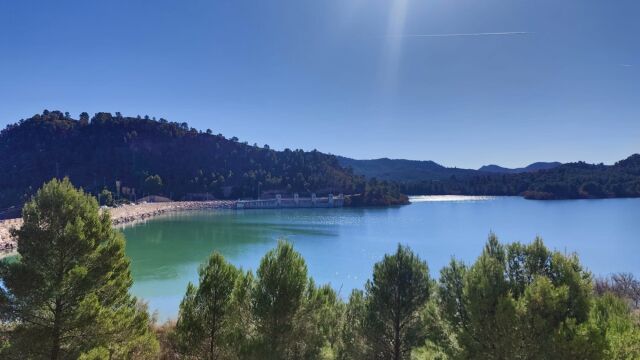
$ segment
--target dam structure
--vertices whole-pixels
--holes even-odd
[[[244,200],[238,200],[236,203],[236,209],[265,209],[288,208],[336,208],[344,206],[344,195],[340,193],[337,197],[329,193],[327,197],[317,197],[312,193],[310,198],[302,198],[297,195],[299,194],[294,194],[293,198],[283,198],[279,195],[272,199]]]

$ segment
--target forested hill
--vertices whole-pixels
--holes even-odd
[[[507,168],[496,165],[485,165],[477,170],[484,172],[501,173],[517,173],[532,172],[551,169],[563,164],[559,162],[535,162],[525,167],[519,168]]]
[[[411,195],[449,195],[453,194],[468,195],[502,195],[523,196],[529,199],[569,199],[623,197],[640,197],[640,155],[636,154],[613,165],[591,164],[580,162],[563,164],[555,162],[543,163],[534,163],[524,168],[512,169],[504,168],[493,165],[485,166],[477,170],[445,167],[432,161],[421,161],[394,159],[356,160],[338,156],[340,164],[353,170],[355,174],[397,182],[402,192]]]
[[[569,199],[592,198],[629,197],[640,197],[640,154],[635,154],[612,165],[590,164],[583,162],[569,163],[545,170],[513,174],[486,174],[463,178],[452,177],[446,180],[434,180],[412,181],[403,182],[401,189],[408,194],[453,194],[476,195],[519,195],[531,199]]]
[[[105,188],[116,193],[116,180],[120,180],[122,192],[132,193],[134,189],[138,198],[146,194],[161,194],[177,199],[192,198],[209,194],[218,198],[247,198],[270,192],[307,194],[315,191],[318,195],[330,193],[364,194],[358,201],[377,205],[399,203],[406,201],[392,185],[375,181],[367,183],[363,177],[354,175],[351,170],[341,167],[334,156],[315,151],[290,150],[274,151],[266,145],[262,147],[239,142],[237,138],[228,139],[220,134],[216,135],[210,130],[204,132],[191,128],[187,124],[137,117],[124,117],[119,114],[98,113],[91,118],[84,112],[77,121],[66,113],[45,111],[41,114],[8,126],[0,132],[0,210],[22,204],[34,191],[51,178],[68,176],[74,184],[96,194]]]
[[[477,170],[452,167],[446,167],[433,161],[424,161],[400,159],[393,159],[385,158],[366,160],[358,160],[339,156],[338,161],[342,166],[352,168],[355,174],[362,175],[368,178],[376,178],[382,180],[396,181],[400,182],[431,181],[446,181],[453,177],[457,179],[471,178],[496,173],[513,174],[517,173],[534,172],[551,169],[563,165],[558,162],[537,162],[521,168],[507,168],[496,165],[486,165]]]
[[[76,120],[58,111],[47,112],[8,126],[0,132],[0,217],[7,208],[20,205],[50,178],[68,176],[74,184],[96,194],[106,189],[116,194],[116,180],[120,181],[123,197],[136,198],[149,194],[161,194],[176,199],[198,199],[208,195],[217,198],[251,198],[279,193],[307,195],[312,192],[322,195],[329,193],[360,194],[353,203],[363,205],[385,205],[405,203],[407,198],[400,193],[413,194],[518,195],[533,199],[555,199],[629,197],[640,197],[640,155],[634,155],[613,165],[595,165],[582,162],[564,164],[550,169],[512,174],[483,172],[467,169],[447,168],[433,162],[383,159],[363,161],[337,157],[316,151],[289,150],[279,151],[240,142],[234,137],[229,139],[210,130],[204,132],[191,128],[187,124],[137,117],[124,117],[119,114],[98,113],[91,118],[85,112]]]
[[[471,177],[478,174],[478,171],[469,169],[449,168],[432,161],[423,161],[399,159],[391,159],[385,158],[366,160],[357,160],[344,157],[338,157],[339,163],[345,167],[352,168],[354,173],[370,178],[376,178],[382,180],[405,182],[429,180],[447,180],[453,176],[458,178]]]

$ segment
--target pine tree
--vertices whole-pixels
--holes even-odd
[[[427,264],[423,261],[408,248],[398,245],[396,253],[392,255],[385,255],[382,261],[375,264],[372,281],[368,281],[366,285],[366,310],[365,335],[373,352],[370,358],[400,360],[409,358],[413,348],[423,344],[426,337],[424,325],[421,320],[421,312],[425,306],[430,296],[430,281]]]
[[[296,335],[296,339],[292,345],[292,354],[291,359],[310,359],[333,358],[333,352],[337,339],[337,331],[342,313],[342,304],[334,290],[328,285],[317,287],[313,279],[309,279],[307,289],[305,293],[303,305],[295,317],[293,331]]]
[[[351,293],[343,315],[344,319],[340,335],[340,344],[337,354],[337,360],[365,360],[369,352],[364,334],[365,332],[366,304],[363,291],[355,289]]]
[[[605,346],[601,331],[588,322],[591,305],[592,287],[590,274],[583,270],[576,257],[549,251],[539,238],[529,245],[516,243],[505,246],[500,244],[496,236],[491,234],[482,254],[473,265],[467,268],[455,260],[441,271],[438,295],[444,328],[448,329],[454,341],[444,345],[445,351],[463,359],[602,359]]]
[[[43,186],[23,208],[23,226],[12,234],[18,239],[19,261],[3,265],[1,275],[6,289],[2,309],[2,316],[14,326],[9,336],[11,346],[6,357],[45,359],[75,359],[81,356],[95,358],[106,354],[112,359],[145,358],[154,357],[159,345],[149,330],[149,318],[145,308],[137,305],[135,300],[128,292],[132,282],[128,260],[124,253],[124,242],[120,233],[114,230],[108,213],[100,213],[96,199],[74,188],[68,179],[60,181],[55,179]]]
[[[233,311],[231,320],[231,331],[229,335],[229,344],[236,359],[249,359],[254,352],[255,341],[256,337],[256,327],[252,312],[252,294],[255,283],[254,275],[250,270],[237,277],[231,297]]]
[[[294,358],[294,349],[297,336],[294,331],[296,318],[304,304],[304,296],[308,286],[307,268],[304,260],[300,254],[295,251],[290,243],[280,241],[276,249],[269,251],[263,258],[257,271],[257,279],[253,294],[253,312],[256,322],[259,339],[259,351],[263,359],[289,359]]]
[[[176,333],[184,353],[203,359],[210,359],[231,358],[233,352],[230,345],[229,337],[232,332],[232,322],[233,318],[232,297],[235,284],[241,272],[226,261],[222,255],[216,252],[210,256],[209,260],[199,270],[199,283],[197,288],[189,282],[186,294],[180,306],[180,312],[176,328]]]

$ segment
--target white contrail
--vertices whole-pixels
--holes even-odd
[[[456,33],[434,34],[414,34],[398,35],[401,37],[465,37],[486,36],[502,36],[523,35],[527,35],[534,34],[531,32],[484,32],[482,33]]]

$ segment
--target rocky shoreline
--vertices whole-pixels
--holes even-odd
[[[183,201],[175,202],[147,203],[124,205],[113,208],[107,208],[111,215],[113,225],[115,226],[145,220],[157,216],[173,212],[210,209],[231,209],[235,208],[235,201],[223,200],[217,200],[213,201]],[[14,238],[10,234],[11,228],[19,228],[22,224],[22,218],[0,220],[0,257],[12,254],[16,251],[17,244]]]

